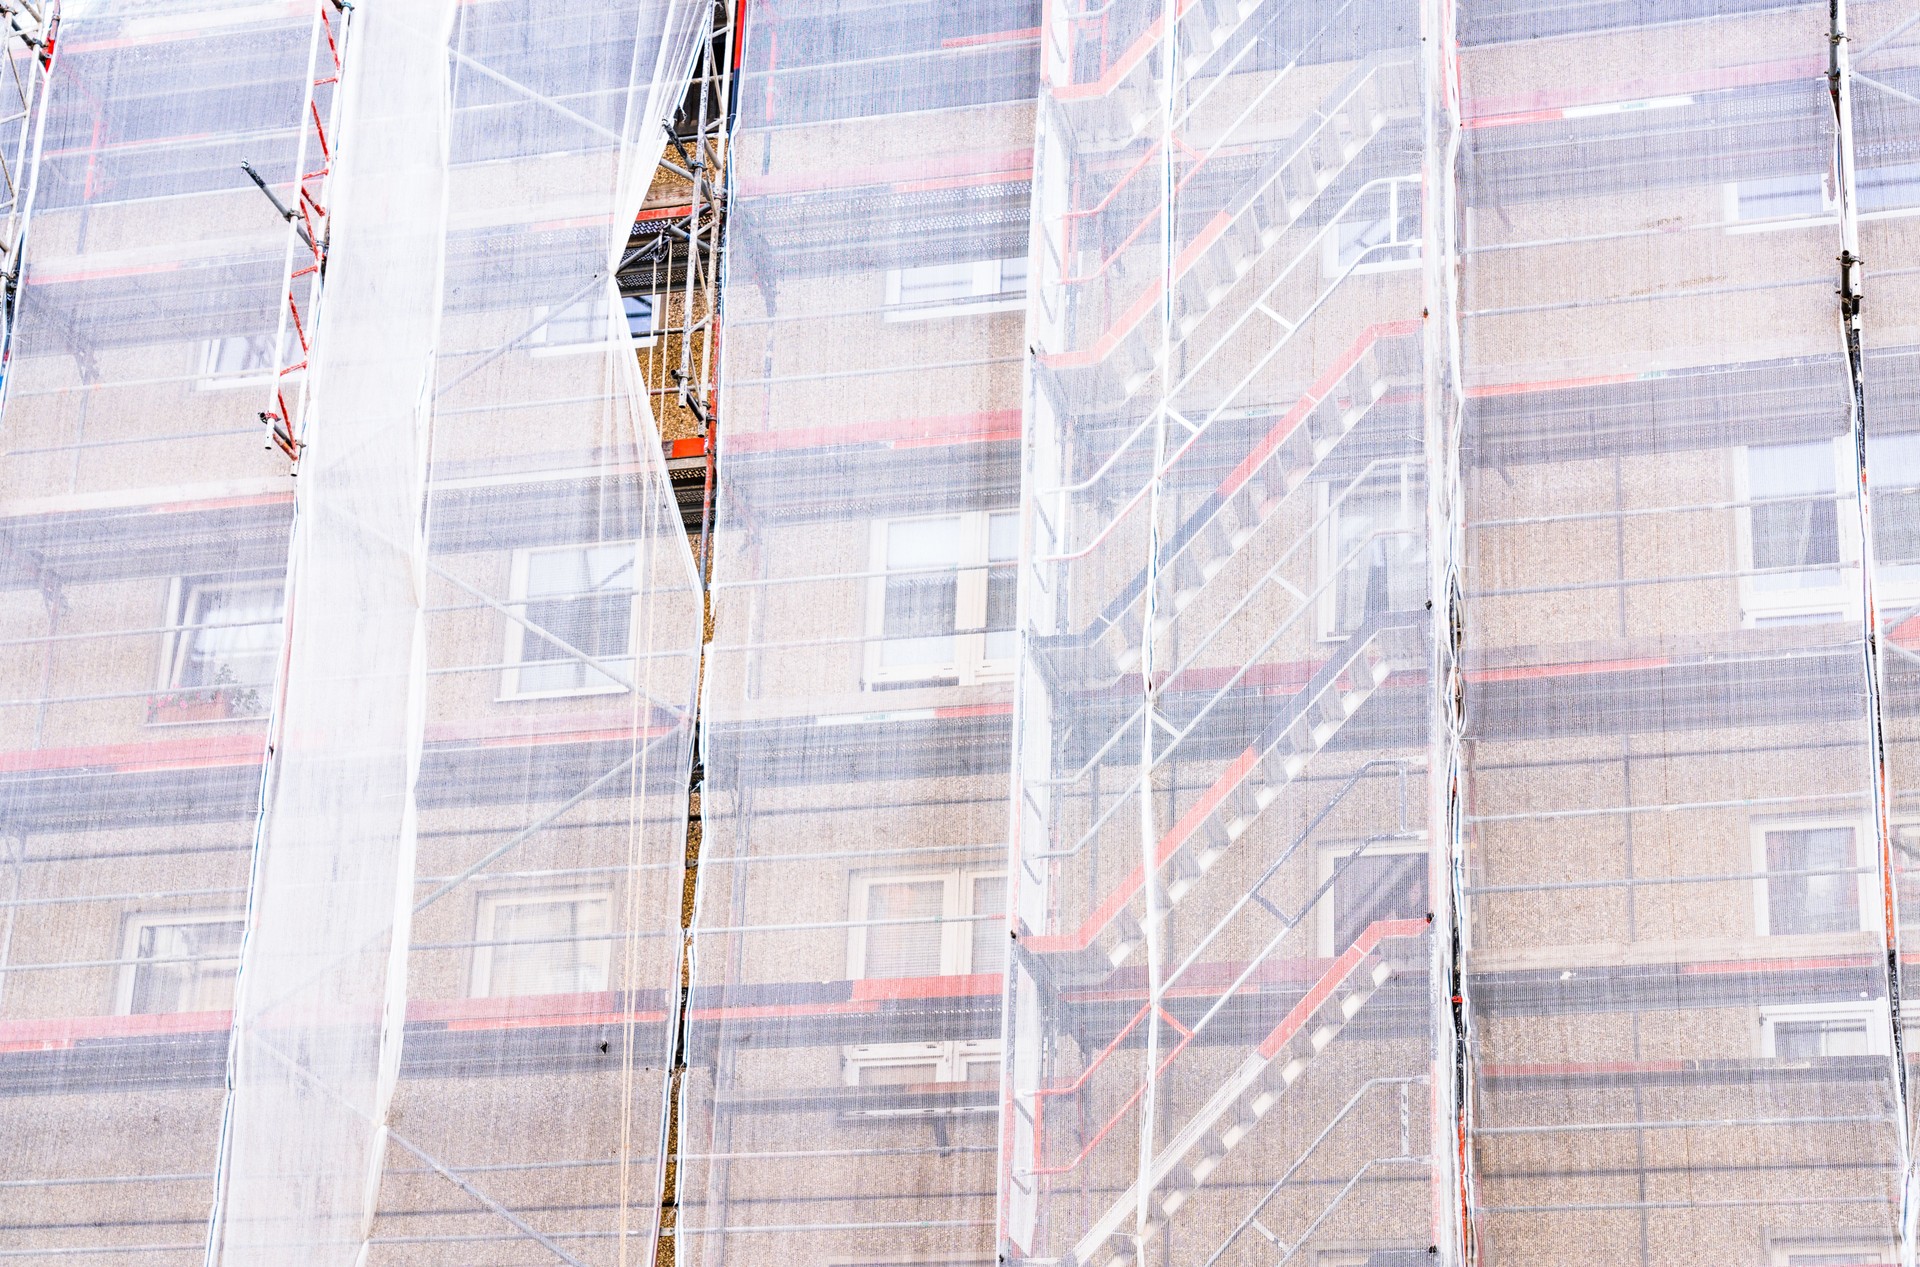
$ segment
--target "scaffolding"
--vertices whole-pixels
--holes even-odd
[[[1920,899],[1920,9],[1913,0],[568,0],[0,1],[9,75],[0,114],[0,265],[8,284],[0,485],[0,1257],[31,1262],[1156,1267],[1414,1267],[1422,1264],[1912,1267],[1920,1210],[1908,973]]]
[[[67,6],[51,87],[6,413],[7,698],[4,1085],[4,1253],[57,1262],[473,1262],[537,1253],[579,1263],[652,1258],[679,990],[676,924],[701,623],[699,588],[613,278],[710,16],[704,4],[336,6],[179,3]],[[260,446],[261,403],[271,401],[294,452]]]

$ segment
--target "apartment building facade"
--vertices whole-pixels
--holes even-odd
[[[178,4],[72,10],[55,66],[4,402],[6,928],[0,956],[0,1252],[30,1260],[483,1263],[638,1261],[666,1216],[683,1264],[1534,1264],[1906,1263],[1912,1125],[1901,982],[1920,893],[1912,884],[1920,494],[1920,14],[1909,0],[1855,0],[1838,46],[1829,5],[1757,0],[1545,4],[1260,0],[1191,4],[754,0],[737,15],[708,604],[656,450],[660,430],[632,373],[693,307],[609,286],[706,7],[419,5],[404,17],[450,52],[408,55],[406,31],[328,7]],[[328,125],[377,126],[410,100],[439,145],[373,147],[390,166],[336,183],[342,232],[326,305],[311,309],[301,242],[239,164],[293,206]],[[334,31],[416,96],[336,100],[324,60]],[[330,382],[367,388],[365,443],[326,448]],[[683,915],[683,838],[699,676],[697,899]],[[1843,251],[1866,261],[1855,349],[1838,298]],[[310,440],[294,478],[260,413]],[[349,233],[403,224],[443,260]],[[386,363],[424,345],[422,388]]]

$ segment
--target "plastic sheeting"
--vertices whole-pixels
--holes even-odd
[[[30,1261],[202,1262],[221,1124],[228,1020],[278,649],[291,501],[284,464],[263,451],[257,418],[267,391],[246,350],[273,346],[287,232],[238,168],[244,158],[275,182],[294,178],[313,17],[305,8],[242,12],[159,4],[135,11],[67,6],[51,97],[7,384],[0,500],[5,512],[5,891],[3,958],[5,1187],[0,1190],[8,1250]]]
[[[847,1263],[977,1255],[974,1152],[963,1086],[993,1033],[955,978],[978,967],[983,827],[1002,673],[1017,677],[1014,711],[998,1253],[1008,1262],[1427,1262],[1911,1262],[1910,1097],[1897,1055],[1898,913],[1910,905],[1909,430],[1914,15],[1910,4],[1854,4],[1835,80],[1830,6],[1784,4],[1196,3],[1059,6],[961,30],[936,6],[765,5],[753,9],[731,225],[717,625],[707,697],[707,812],[692,1021],[682,1251],[708,1262],[802,1254]],[[1004,477],[980,450],[1006,390],[970,379],[1004,355],[985,310],[1028,292],[1018,546]],[[988,213],[1027,158],[998,128],[1035,103],[1025,261]],[[1851,217],[1866,260],[1865,355],[1850,371],[1836,290]],[[1035,31],[1040,61],[1028,90],[1002,79]],[[1018,638],[998,638],[1010,595],[994,569],[1012,550]],[[1852,158],[1836,127],[1835,89],[1854,111]]]
[[[1907,1151],[1890,990],[1892,910],[1884,903],[1874,724],[1871,672],[1900,681],[1898,635],[1870,645],[1861,573],[1868,550],[1854,466],[1853,410],[1838,299],[1842,205],[1873,198],[1880,214],[1920,208],[1920,191],[1888,156],[1859,155],[1855,189],[1846,189],[1828,81],[1829,6],[1690,4],[1678,26],[1643,30],[1628,14],[1573,26],[1549,11],[1494,29],[1461,7],[1462,219],[1464,831],[1474,1229],[1488,1257],[1594,1256],[1610,1261],[1910,1261],[1899,1237]],[[1912,509],[1889,497],[1874,518],[1882,604],[1892,603]],[[1852,5],[1861,30],[1886,30],[1898,5]],[[1866,374],[1897,384],[1905,358],[1876,355]],[[1897,440],[1880,470],[1897,487]]]
[[[703,714],[703,827],[681,1136],[677,1262],[690,1263],[992,1261],[1006,825],[1022,327],[1036,14],[1031,2],[946,5],[786,0],[749,7],[731,159],[713,609]]]
[[[245,158],[290,202],[304,130],[316,7],[68,10],[6,412],[9,726],[4,1069],[6,1252],[30,1259],[138,1261],[636,1261],[653,1255],[677,989],[682,855],[701,598],[610,281],[708,13],[705,6],[636,3],[528,13],[507,4],[389,6],[352,24],[331,194],[332,252],[312,359],[293,579],[285,580],[292,483],[255,417],[271,398],[285,280],[289,232],[238,167]],[[251,867],[269,710],[277,741],[256,868]],[[242,985],[230,1104],[223,1097],[236,960]],[[290,666],[275,678],[283,624]]]
[[[1692,6],[1682,38],[1617,21],[1531,43],[1532,23],[1481,41],[1463,9],[1463,383],[1465,387],[1465,773],[1476,1230],[1487,1255],[1579,1252],[1649,1262],[1729,1251],[1787,1261],[1895,1261],[1905,1157],[1884,922],[1849,384],[1836,300],[1839,190],[1826,6]]]
[[[1920,559],[1920,436],[1914,431],[1920,410],[1920,309],[1915,306],[1920,269],[1920,219],[1910,213],[1916,197],[1892,198],[1881,192],[1886,172],[1920,173],[1920,106],[1913,99],[1920,84],[1920,5],[1885,3],[1854,7],[1851,58],[1858,253],[1869,262],[1862,316],[1864,412],[1881,672],[1880,690],[1891,828],[1889,833],[1900,920],[1903,1000],[1912,996],[1911,950],[1920,911],[1920,835],[1910,817],[1920,799],[1920,733],[1920,680],[1914,676],[1919,599],[1912,587]],[[1910,1081],[1917,1034],[1902,1024]],[[1908,1098],[1910,1151],[1916,1112],[1910,1083]]]
[[[1423,125],[1417,7],[1399,2],[1327,5],[1117,6],[1095,16],[1055,7],[1043,32],[1046,73],[1037,145],[1023,595],[1015,964],[1010,984],[1007,1242],[1018,1257],[1086,1264],[1328,1261],[1327,1249],[1424,1252],[1430,1241],[1427,754],[1427,479],[1420,355]]]

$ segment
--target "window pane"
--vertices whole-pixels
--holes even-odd
[[[970,1084],[993,1084],[999,1082],[1001,1066],[998,1058],[969,1058],[964,1061],[964,1081]]]
[[[648,337],[656,332],[655,318],[656,308],[655,296],[622,296],[622,304],[629,332],[635,339]]]
[[[864,975],[870,979],[943,975],[942,947],[945,881],[937,879],[872,883],[867,890]]]
[[[1794,499],[1753,505],[1751,515],[1754,566],[1758,569],[1785,568],[1806,569],[1840,562],[1833,445],[1826,442],[1807,444],[1757,447],[1747,450],[1750,496],[1758,503],[1775,498]],[[1771,590],[1835,586],[1840,582],[1837,571],[1800,571],[1753,578],[1755,589]]]
[[[130,1011],[137,1014],[218,1011],[230,1008],[239,949],[244,927],[242,919],[146,925],[139,930],[134,950],[134,974]]]
[[[1857,878],[1844,872],[1855,865],[1854,831],[1849,827],[1772,831],[1766,834],[1767,868],[1775,874],[1767,881],[1769,931],[1775,935],[1851,931],[1861,928]]]
[[[608,931],[609,901],[603,896],[542,901],[502,902],[493,907],[488,995],[494,997],[592,992],[606,989],[611,946],[605,935]]]
[[[1001,973],[1005,971],[1009,940],[1004,919],[1007,906],[1007,885],[1005,876],[976,876],[971,883],[971,914],[976,917],[971,926],[971,950],[968,971],[972,973]],[[978,916],[990,916],[994,918],[982,919]]]
[[[1423,541],[1418,531],[1424,515],[1424,497],[1415,481],[1394,475],[1371,481],[1349,489],[1334,508],[1334,565],[1341,567],[1334,584],[1335,625],[1330,632],[1343,633],[1358,629],[1370,615],[1416,607],[1425,601],[1426,585]]]
[[[957,517],[899,522],[887,525],[885,569],[911,571],[906,575],[887,577],[884,583],[881,661],[886,666],[919,665],[951,665],[953,658],[952,634],[957,620],[957,571],[962,549],[962,521]]]
[[[190,585],[182,614],[181,651],[175,661],[172,685],[178,688],[229,686],[256,691],[271,684],[276,671],[284,598],[278,585],[222,587]]]
[[[1880,212],[1920,207],[1920,164],[1897,164],[1860,169],[1856,175],[1860,210],[1864,212]]]
[[[1866,1056],[1866,1019],[1862,1017],[1825,1017],[1803,1021],[1774,1021],[1774,1055],[1783,1060],[1811,1060],[1817,1056]]]
[[[1873,511],[1876,562],[1886,570],[1884,574],[1901,581],[1920,579],[1920,435],[1876,435],[1869,437],[1869,466],[1874,480]]]
[[[537,552],[527,558],[525,620],[623,675],[629,670],[625,658],[630,654],[636,552],[630,544],[609,544],[570,550]],[[522,631],[519,691],[532,692],[614,688],[618,684],[531,630]]]
[[[860,1064],[857,1068],[858,1086],[901,1086],[939,1082],[938,1063],[931,1060],[923,1063],[879,1064]]]
[[[1419,199],[1403,192],[1396,198],[1392,189],[1386,189],[1364,196],[1336,226],[1337,242],[1336,269],[1342,271],[1354,266],[1379,265],[1418,258],[1421,237]]]
[[[976,262],[934,265],[899,270],[898,301],[902,304],[920,304],[969,298],[976,294]]]
[[[1002,295],[1023,295],[1027,293],[1028,277],[1028,262],[1026,256],[1016,256],[1000,260],[1000,281],[999,290]]]
[[[579,300],[556,312],[550,312],[536,336],[539,342],[548,347],[571,347],[599,343],[606,337],[607,301],[604,295],[597,295],[590,298]]]
[[[1380,920],[1424,918],[1427,910],[1427,860],[1424,854],[1363,854],[1358,857],[1340,857],[1333,864],[1340,868],[1329,896],[1333,904],[1333,950],[1336,955],[1351,947],[1368,925]]]
[[[1819,216],[1826,211],[1823,178],[1817,173],[1795,175],[1739,182],[1736,187],[1737,219],[1742,220]]]
[[[273,369],[273,334],[262,334],[225,337],[213,341],[210,352],[208,372],[214,374],[266,373]]]

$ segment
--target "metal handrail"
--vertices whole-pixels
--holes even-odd
[[[1251,604],[1301,548],[1317,538],[1318,532],[1351,494],[1378,468],[1390,466],[1412,467],[1417,463],[1411,458],[1378,458],[1367,464],[1337,496],[1331,497],[1327,508],[1238,600],[1167,675],[1168,682],[1177,679],[1233,618]],[[1144,701],[1074,775],[1033,781],[1041,786],[1060,787],[1079,782],[1100,762],[1113,743],[1147,710]],[[1315,589],[1302,596],[1299,606],[1239,671],[1243,674],[1297,617],[1324,593],[1356,555],[1351,554]],[[1411,535],[1413,529],[1371,534],[1362,539],[1355,551],[1382,536]]]
[[[1263,312],[1266,300],[1302,262],[1319,254],[1326,238],[1362,198],[1380,189],[1406,183],[1417,183],[1421,177],[1415,174],[1376,178],[1364,184],[1314,236],[1208,350],[1202,354],[1184,376],[1163,393],[1163,398],[1093,473],[1077,483],[1059,485],[1036,495],[1042,497],[1084,492],[1101,480],[1143,435],[1149,435],[1165,416],[1172,416],[1190,431],[1188,437],[1084,550],[1044,557],[1039,561],[1056,562],[1085,556],[1146,494],[1152,483],[1165,476],[1223,414],[1229,405],[1346,280],[1376,252],[1407,245],[1393,241],[1374,244],[1358,253],[1293,321],[1282,337],[1271,342],[1253,366],[1197,425],[1177,416],[1166,402],[1182,393],[1254,313]]]

